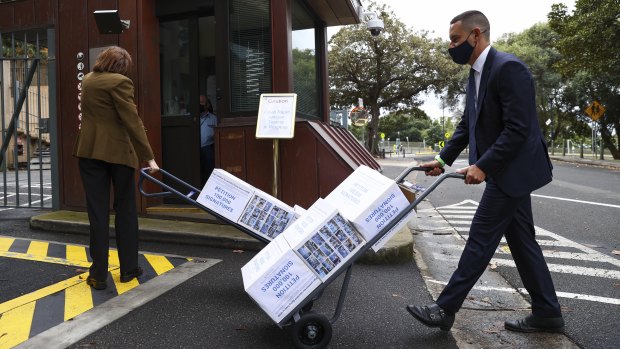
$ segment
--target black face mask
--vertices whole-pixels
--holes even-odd
[[[449,48],[448,51],[454,62],[461,65],[468,63],[469,60],[474,50],[475,46],[473,46],[467,41],[473,30],[472,30],[464,42],[457,46],[452,48]]]
[[[205,112],[206,108],[205,109],[205,105],[199,105],[199,110],[201,114]]]

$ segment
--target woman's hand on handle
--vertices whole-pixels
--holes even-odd
[[[148,160],[149,173],[151,173],[151,174],[156,172],[159,171],[159,167],[155,161],[154,159],[150,159],[152,160]]]

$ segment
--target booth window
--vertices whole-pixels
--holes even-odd
[[[294,91],[297,95],[297,112],[298,116],[315,118],[319,116],[319,102],[318,65],[315,31],[315,22],[313,16],[300,0],[296,0],[293,7],[292,30],[293,58],[293,75]]]
[[[260,94],[272,92],[272,69],[270,9],[268,1],[242,0],[231,0],[229,9],[230,51],[230,79],[231,89],[230,94],[231,112],[248,111],[258,111]]]
[[[185,19],[160,23],[161,82],[166,82],[161,84],[162,94],[162,116],[170,116],[189,115],[188,105],[190,93],[190,55],[189,20]]]

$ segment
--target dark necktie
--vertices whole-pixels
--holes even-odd
[[[476,106],[476,90],[474,73],[474,69],[472,68],[469,75],[467,92],[466,109],[468,114],[469,136],[469,163],[474,165],[477,160],[477,152],[475,136],[475,126],[477,117]]]

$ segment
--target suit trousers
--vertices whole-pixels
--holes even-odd
[[[488,180],[478,208],[474,216],[467,241],[456,270],[437,300],[437,304],[449,313],[456,313],[461,307],[468,294],[485,270],[504,235],[524,286],[530,295],[532,303],[532,313],[539,317],[561,317],[560,307],[549,270],[543,256],[542,251],[535,238],[535,230],[533,220],[530,194],[520,197],[511,197],[502,192],[493,181]]]
[[[134,169],[124,165],[110,163],[95,159],[79,158],[79,167],[85,193],[90,227],[90,254],[92,261],[89,275],[101,281],[107,279],[108,271],[110,199],[110,184],[112,183],[114,196],[113,207],[115,214],[115,234],[121,273],[126,273],[135,269],[138,265],[138,221],[135,194],[135,182]]]

